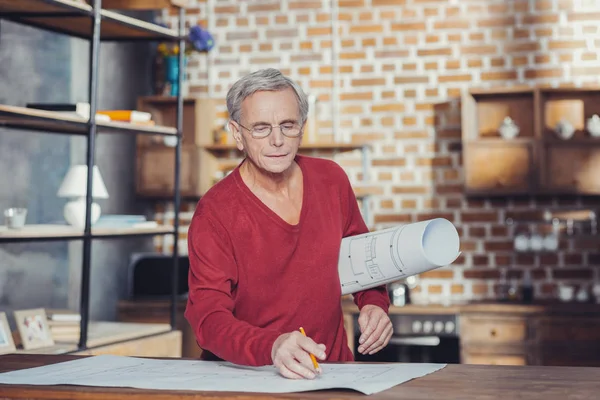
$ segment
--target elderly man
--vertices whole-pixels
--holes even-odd
[[[311,363],[311,354],[321,361],[349,361],[354,359],[346,338],[340,299],[341,291],[337,268],[341,238],[369,231],[360,214],[354,193],[345,172],[334,161],[297,155],[308,111],[307,97],[294,82],[275,69],[265,69],[245,76],[233,85],[227,95],[227,105],[230,116],[229,126],[239,150],[245,154],[243,161],[225,178],[211,188],[198,203],[189,231],[189,298],[185,315],[194,331],[204,359],[220,359],[243,365],[275,365],[283,376],[294,379],[313,378],[321,371]],[[360,310],[359,321],[361,332],[358,351],[364,354],[373,354],[387,345],[392,334],[392,325],[388,316],[389,299],[384,286],[354,294],[354,300]],[[305,329],[306,337],[299,332],[300,327]]]

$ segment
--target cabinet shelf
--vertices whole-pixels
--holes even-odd
[[[158,323],[129,323],[106,321],[90,321],[89,326],[89,335],[87,351],[97,348],[125,342],[164,334],[171,331],[171,326],[168,324]],[[77,353],[79,350],[77,343],[63,342],[58,342],[52,346],[36,349],[32,349],[28,350],[20,349],[14,352],[20,354],[62,354]]]
[[[87,135],[88,131],[88,122],[85,118],[74,116],[66,115],[56,112],[15,106],[5,105],[0,105],[0,126],[16,129],[20,129],[55,133]],[[177,129],[172,127],[160,126],[151,126],[141,125],[117,121],[97,121],[96,124],[99,131],[109,133],[127,132],[144,134],[173,136],[177,134]]]
[[[0,18],[51,31],[91,40],[92,35],[93,9],[90,5],[70,0],[0,0]],[[104,41],[141,40],[175,40],[179,39],[177,31],[121,14],[113,11],[102,9],[100,13],[101,19],[100,40]]]
[[[304,151],[315,150],[347,151],[358,150],[365,146],[364,144],[356,143],[347,143],[325,142],[320,143],[301,143],[299,150],[300,152]],[[238,151],[238,150],[235,144],[213,144],[201,146],[205,149],[209,151],[215,152],[234,151]]]
[[[591,137],[587,131],[586,122],[594,115],[600,114],[600,86],[588,86],[581,88],[567,86],[559,88],[548,88],[544,87],[497,89],[473,89],[463,97],[462,116],[462,130],[465,183],[464,191],[468,195],[545,195],[553,194],[600,195],[600,180],[597,172],[600,167],[600,138]],[[510,140],[503,140],[499,133],[500,127],[511,120],[519,127],[519,136]],[[568,122],[574,130],[573,136],[566,140],[559,138],[554,131],[563,122]]]
[[[53,240],[79,240],[84,238],[84,231],[68,225],[48,224],[33,224],[27,225],[20,229],[9,229],[4,226],[0,226],[0,242],[52,241]],[[171,226],[161,226],[154,227],[92,227],[91,232],[92,238],[114,238],[132,236],[149,236],[174,234],[174,228]]]

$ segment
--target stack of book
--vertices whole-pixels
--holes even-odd
[[[77,343],[80,335],[80,326],[81,314],[69,310],[47,309],[46,311],[49,329],[55,342],[60,343]]]

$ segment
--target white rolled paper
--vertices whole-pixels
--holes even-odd
[[[449,265],[457,259],[460,254],[460,241],[458,233],[454,225],[448,220],[441,218],[433,219],[344,238],[341,243],[338,267],[341,286],[343,295],[353,293],[398,280],[434,269]]]

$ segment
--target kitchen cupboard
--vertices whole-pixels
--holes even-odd
[[[600,366],[600,306],[588,304],[559,304],[542,305],[488,304],[468,305],[460,308],[461,362],[467,364],[525,365],[583,366]]]
[[[470,196],[484,195],[565,194],[600,195],[600,175],[594,172],[600,168],[600,86],[588,86],[584,88],[570,87],[553,88],[541,87],[523,87],[496,89],[473,89],[462,97],[462,133],[465,176],[464,190]]]

